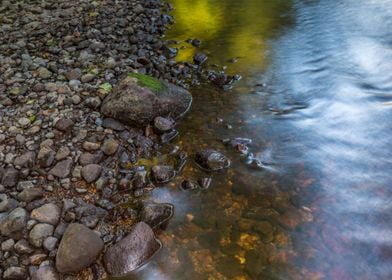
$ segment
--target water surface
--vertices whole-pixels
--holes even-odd
[[[208,52],[210,57],[209,63],[227,67],[228,73],[240,73],[244,78],[234,89],[225,92],[207,85],[192,88],[195,101],[192,110],[179,127],[181,136],[175,143],[190,153],[205,148],[218,149],[229,156],[233,163],[228,171],[213,175],[213,186],[205,191],[181,191],[178,186],[183,178],[196,180],[205,175],[191,161],[186,167],[181,177],[172,184],[154,191],[153,199],[160,202],[172,202],[176,207],[176,213],[168,229],[159,236],[165,247],[149,265],[133,278],[150,279],[392,279],[392,201],[391,197],[392,169],[392,126],[391,122],[392,112],[392,1],[358,0],[337,1],[173,0],[176,23],[167,36],[183,41],[189,38],[198,38],[202,40],[201,50]],[[254,139],[250,151],[263,163],[263,169],[246,164],[246,159],[234,149],[223,144],[221,139],[243,137]],[[190,59],[197,50],[185,42],[178,59]],[[237,63],[227,62],[236,57]]]

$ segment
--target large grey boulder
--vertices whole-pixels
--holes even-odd
[[[134,74],[133,76],[129,76],[122,80],[114,87],[112,91],[105,99],[102,104],[101,109],[102,114],[108,117],[119,120],[130,125],[143,126],[153,121],[157,116],[170,117],[174,119],[180,119],[189,109],[192,102],[192,96],[187,90],[172,84],[162,81],[160,81],[148,76],[139,74]]]
[[[127,236],[112,246],[108,248],[104,256],[104,260],[107,270],[112,277],[122,277],[142,266],[149,261],[162,246],[160,241],[156,239],[153,231],[150,226],[143,222],[140,222],[135,225]]]
[[[73,223],[68,226],[60,243],[56,257],[56,267],[59,272],[64,273],[70,273],[77,272],[93,263],[103,248],[104,244],[100,237],[93,231],[81,224]]]

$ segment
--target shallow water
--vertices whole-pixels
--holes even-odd
[[[165,247],[148,266],[131,279],[392,279],[392,201],[391,197],[392,169],[392,126],[390,122],[392,115],[392,1],[359,0],[335,1],[275,1],[173,0],[176,23],[168,34],[170,38],[183,40],[196,37],[202,40],[201,50],[209,51],[211,64],[227,65],[228,73],[239,73],[245,78],[231,90],[226,92],[206,85],[193,88],[194,102],[193,108],[179,128],[181,136],[175,143],[190,153],[207,147],[220,150],[231,158],[232,166],[229,170],[213,175],[213,187],[204,191],[181,191],[178,186],[183,178],[196,180],[204,174],[192,162],[188,163],[180,178],[170,185],[154,190],[153,199],[160,202],[171,202],[176,206],[175,216],[167,229],[159,235]],[[241,154],[222,143],[221,139],[243,137],[254,139],[250,149],[263,165],[263,169],[249,166]],[[180,51],[179,60],[188,59],[197,51],[187,43],[182,43],[186,48]],[[238,58],[238,62],[231,64],[226,61],[231,58]]]

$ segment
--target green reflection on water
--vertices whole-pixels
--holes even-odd
[[[261,0],[248,0],[244,1],[232,0],[172,0],[174,7],[173,15],[176,23],[167,35],[171,38],[184,41],[189,38],[197,38],[202,40],[202,45],[201,49],[210,53],[210,63],[227,64],[227,59],[239,58],[237,63],[233,66],[229,66],[229,70],[245,74],[256,68],[261,69],[266,66],[266,56],[268,49],[268,44],[267,40],[277,35],[282,26],[289,23],[289,17],[284,16],[290,9],[291,5],[290,1],[284,0],[265,1]],[[177,58],[180,61],[191,60],[197,49],[184,42],[185,49],[181,49]]]

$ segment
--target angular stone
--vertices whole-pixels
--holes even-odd
[[[21,167],[31,167],[34,165],[35,159],[35,153],[31,151],[29,152],[27,152],[20,156],[16,158],[15,157],[14,164]]]
[[[38,164],[42,167],[49,167],[53,164],[55,157],[56,153],[49,147],[44,145],[45,146],[42,146],[38,154],[37,158]]]
[[[190,93],[184,89],[169,83],[156,80],[150,77],[136,74],[135,77],[128,77],[122,80],[114,87],[112,91],[105,99],[102,104],[101,109],[102,114],[108,117],[116,119],[130,125],[144,126],[153,121],[158,116],[170,116],[175,119],[181,118],[190,108],[192,101],[192,97]],[[144,84],[142,80],[148,80]]]
[[[87,183],[91,183],[97,180],[101,174],[102,172],[102,168],[100,165],[96,164],[89,164],[83,167],[81,172],[82,176],[86,181]]]
[[[49,173],[59,178],[64,178],[68,177],[71,171],[72,167],[72,160],[69,159],[58,162],[49,172]]]
[[[36,220],[42,223],[46,223],[48,224],[55,225],[58,223],[60,216],[61,212],[60,208],[56,205],[52,203],[49,203],[35,209],[31,212],[31,218]]]
[[[175,124],[174,121],[168,118],[164,118],[159,116],[154,119],[154,126],[158,131],[159,132],[165,132],[169,131],[173,129]]]
[[[56,267],[59,272],[64,273],[68,273],[77,272],[93,263],[102,250],[104,245],[103,242],[97,234],[83,225],[75,223],[68,226],[60,243],[56,257]]]
[[[122,277],[140,267],[149,261],[162,246],[160,241],[156,239],[150,226],[143,222],[139,222],[134,226],[129,234],[117,243],[108,248],[104,256],[104,262],[110,275],[114,277]]]

